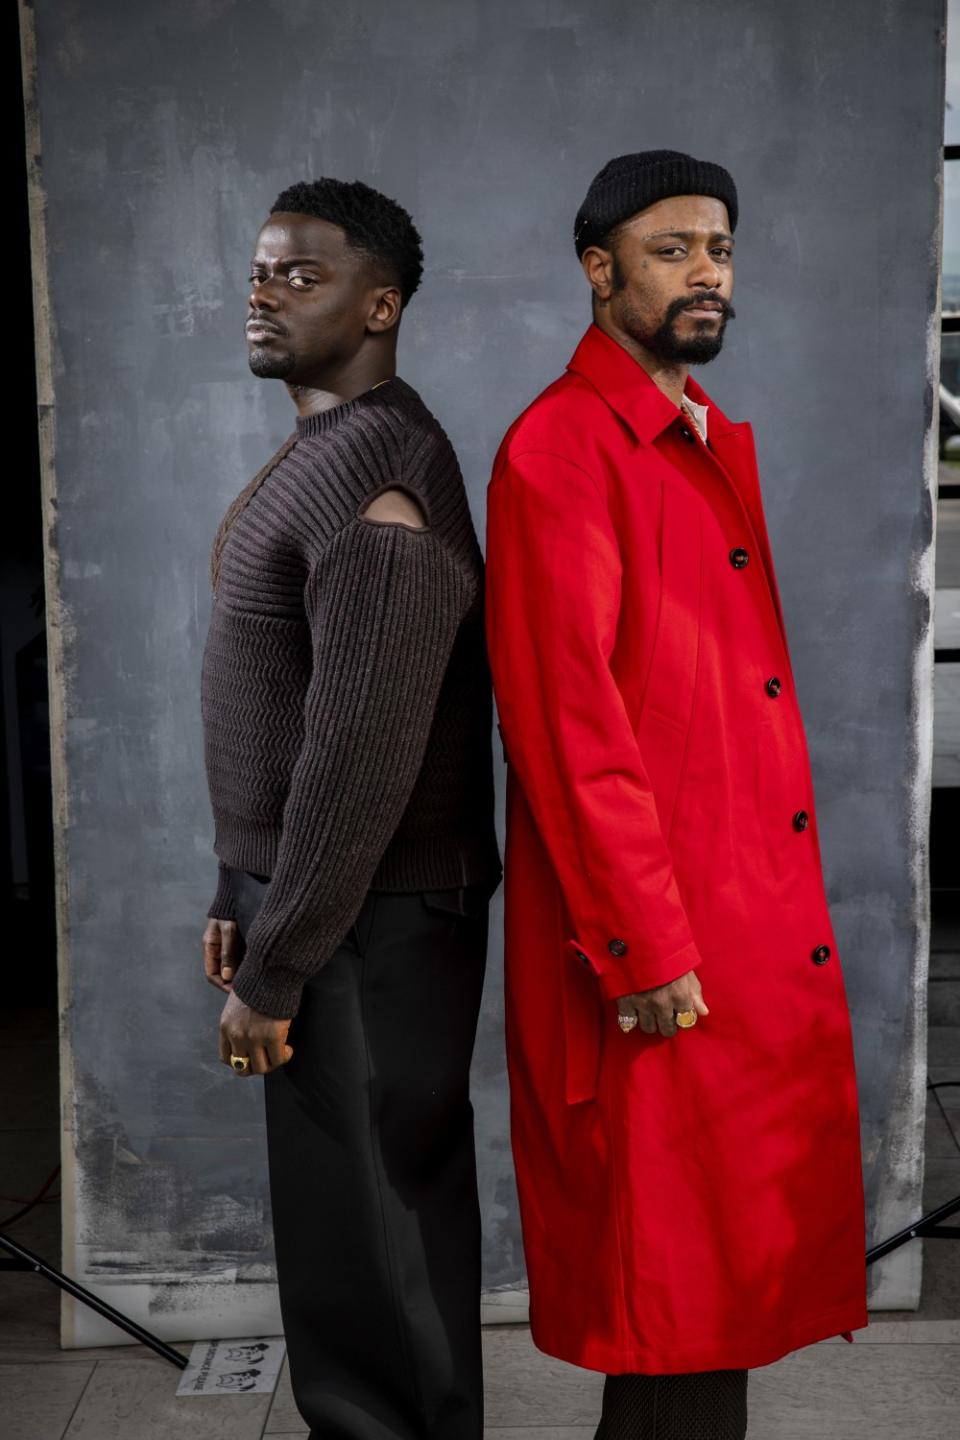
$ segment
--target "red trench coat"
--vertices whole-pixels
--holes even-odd
[[[507,771],[505,980],[512,1139],[536,1345],[548,1354],[603,1372],[667,1373],[764,1365],[796,1348],[867,1325],[864,1204],[855,1064],[841,961],[825,895],[811,772],[762,508],[751,426],[730,422],[691,377],[686,393],[709,407],[706,447],[677,409],[621,346],[592,324],[566,369],[511,426],[498,452],[487,496],[487,638]],[[668,982],[695,967],[711,1014],[672,1038],[618,1029],[615,997]]]

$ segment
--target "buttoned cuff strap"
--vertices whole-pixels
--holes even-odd
[[[661,957],[633,956],[630,941],[622,936],[611,936],[605,945],[586,946],[576,938],[569,938],[567,943],[580,963],[592,969],[606,998],[613,1000],[667,984],[702,964],[702,959],[696,943],[692,940],[680,949]]]

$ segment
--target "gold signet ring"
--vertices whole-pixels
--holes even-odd
[[[681,1028],[690,1028],[697,1023],[698,1016],[695,1009],[688,1009],[690,1010],[678,1011],[675,1016],[677,1025]]]
[[[230,1061],[232,1068],[236,1071],[241,1073],[245,1071],[249,1068],[250,1062],[249,1057],[231,1054]]]

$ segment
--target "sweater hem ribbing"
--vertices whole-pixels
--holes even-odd
[[[490,885],[492,894],[502,880],[503,868],[495,836],[474,835],[462,837],[430,837],[418,840],[394,839],[388,846],[372,875],[368,888],[393,893],[407,893],[429,888],[452,888],[480,883]],[[278,843],[273,831],[252,829],[248,823],[243,829],[219,834],[214,850],[220,862],[233,868],[260,875],[272,875],[275,866]]]

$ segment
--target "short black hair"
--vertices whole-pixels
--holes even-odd
[[[315,180],[297,182],[280,191],[270,211],[308,214],[343,228],[350,247],[363,253],[386,268],[400,288],[402,309],[419,287],[423,271],[423,254],[421,238],[409,213],[396,202],[359,180],[348,182],[329,177],[321,177]]]

